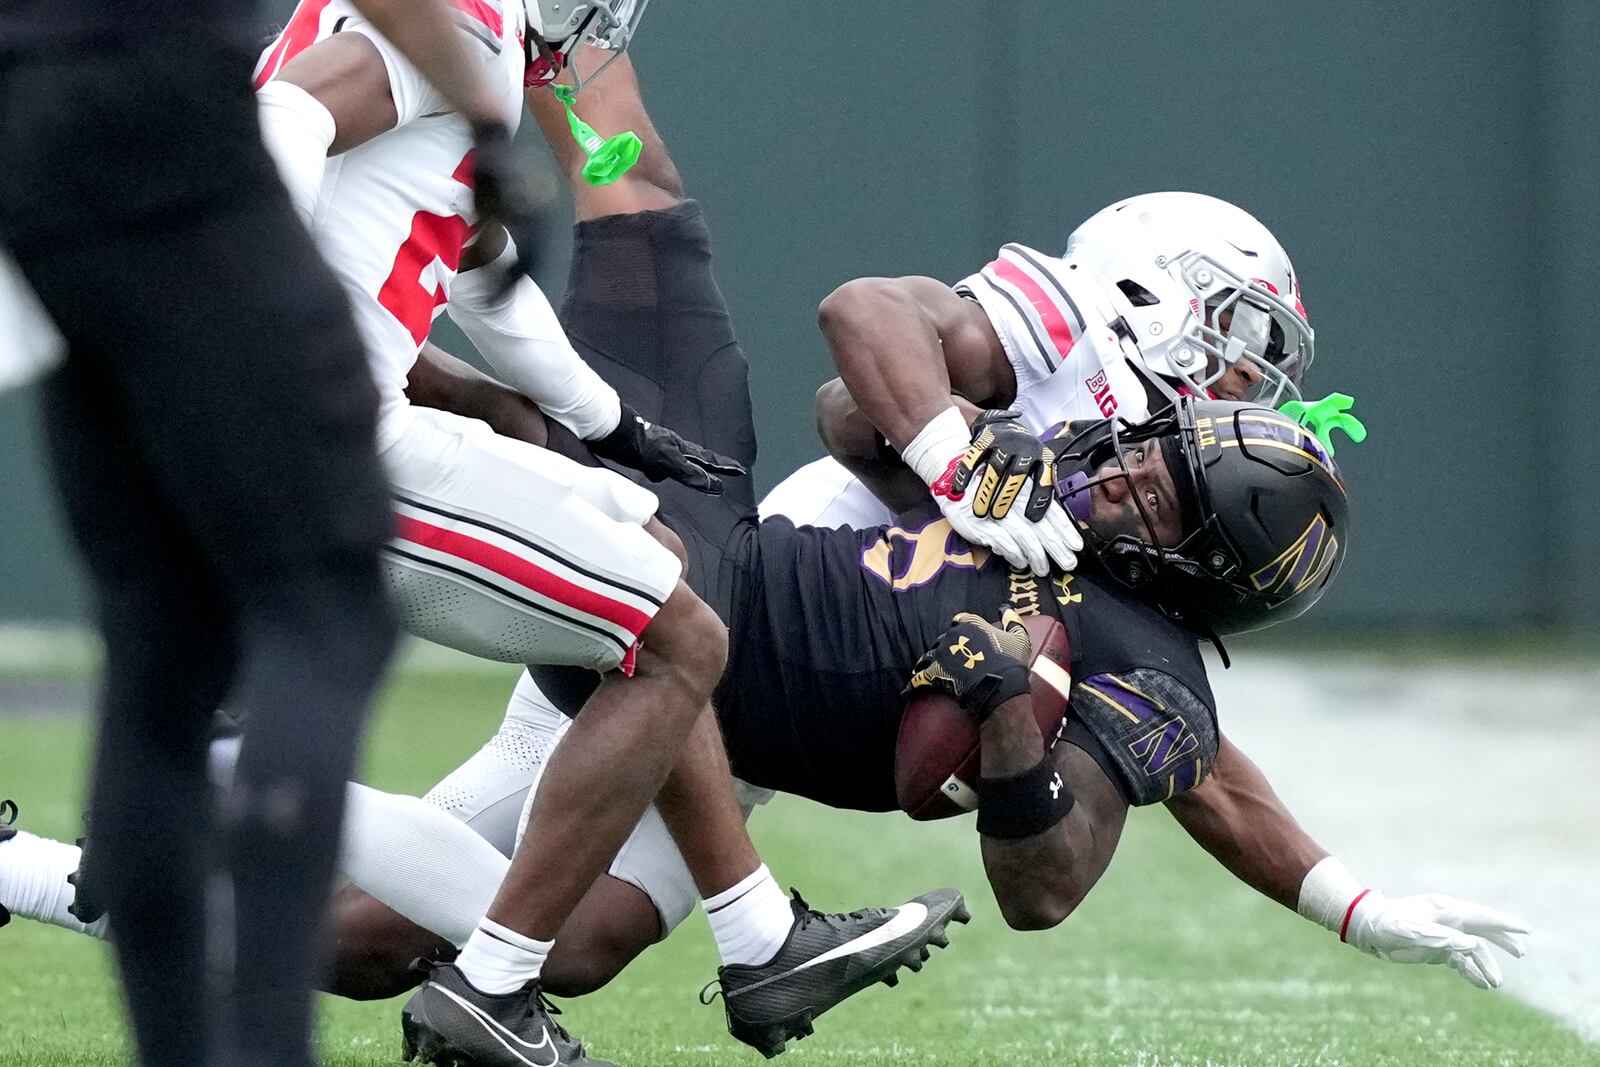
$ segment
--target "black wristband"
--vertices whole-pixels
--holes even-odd
[[[1051,828],[1068,815],[1076,798],[1055,769],[1052,757],[1047,753],[1036,766],[1015,776],[1006,778],[979,778],[977,783],[978,809],[977,829],[980,835],[1002,839],[1019,839],[1035,836]]]

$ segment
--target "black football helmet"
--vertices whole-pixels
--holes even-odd
[[[1348,501],[1341,474],[1319,439],[1290,418],[1269,408],[1247,403],[1183,397],[1171,408],[1136,426],[1114,419],[1066,425],[1050,444],[1057,455],[1057,495],[1083,531],[1087,553],[1106,573],[1173,620],[1211,638],[1258,629],[1302,615],[1323,595],[1340,568],[1348,546]],[[1132,448],[1157,442],[1178,490],[1184,534],[1176,545],[1156,544],[1152,520],[1139,493],[1130,494],[1142,515],[1147,536],[1102,537],[1087,525],[1091,486],[1114,478],[1131,478],[1124,457]]]

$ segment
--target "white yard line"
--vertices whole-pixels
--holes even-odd
[[[1231,671],[1211,670],[1224,732],[1261,765],[1305,826],[1357,875],[1392,895],[1437,891],[1495,906],[1527,920],[1534,929],[1527,958],[1505,960],[1506,992],[1552,1014],[1588,1040],[1600,1041],[1600,776],[1600,664],[1411,663],[1374,657],[1329,656],[1321,660],[1252,657]]]

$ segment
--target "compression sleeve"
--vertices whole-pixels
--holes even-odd
[[[515,248],[509,243],[493,264],[457,275],[450,291],[448,313],[503,379],[584,440],[592,440],[613,431],[620,422],[621,412],[619,395],[574,350],[543,292],[528,278],[520,276],[508,290],[500,291],[502,280],[514,261]]]
[[[327,163],[328,151],[336,135],[335,120],[327,108],[302,87],[275,79],[266,83],[256,94],[262,139],[275,164],[297,212],[308,229],[313,227],[316,207]]]

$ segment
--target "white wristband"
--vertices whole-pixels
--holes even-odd
[[[971,430],[959,409],[952,405],[928,422],[909,443],[902,453],[902,457],[910,468],[930,487],[946,473],[952,460],[964,453],[971,443]]]
[[[1339,860],[1332,856],[1327,856],[1320,861],[1306,874],[1299,892],[1297,911],[1301,916],[1321,925],[1343,937],[1349,916],[1355,904],[1369,889],[1351,875]]]

